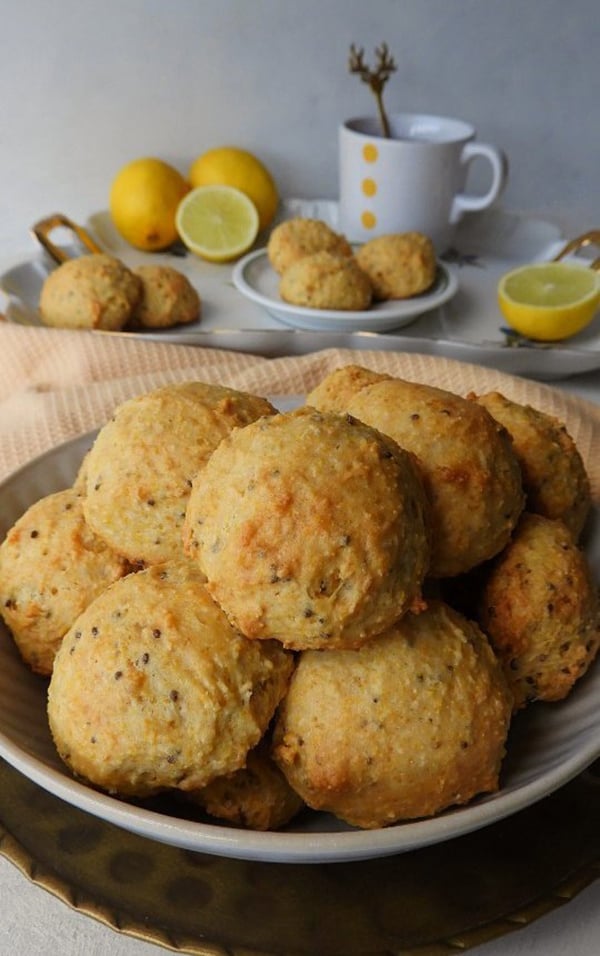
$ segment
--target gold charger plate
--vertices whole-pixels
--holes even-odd
[[[61,801],[0,760],[0,852],[18,866],[28,878],[79,911],[125,933],[182,953],[206,956],[281,956],[291,953],[301,956],[439,956],[462,951],[527,924],[571,898],[600,874],[600,761],[536,805],[475,833],[412,852],[365,862],[301,865],[241,861],[182,850],[127,832]]]

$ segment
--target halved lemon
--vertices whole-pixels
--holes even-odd
[[[208,185],[228,185],[241,190],[253,201],[259,214],[261,231],[270,225],[276,213],[279,201],[277,186],[270,172],[258,157],[244,149],[232,146],[222,146],[210,149],[198,156],[189,169],[188,179],[192,187]]]
[[[509,325],[520,334],[533,340],[549,342],[569,338],[585,328],[593,319],[600,305],[600,274],[586,266],[563,262],[532,264],[520,267],[504,275],[499,282],[497,292],[499,306]]]
[[[194,188],[181,200],[176,213],[176,228],[181,239],[190,250],[202,258],[214,262],[226,262],[237,258],[249,250],[257,235],[259,228],[259,215],[253,202],[237,188],[223,185],[213,185]]]

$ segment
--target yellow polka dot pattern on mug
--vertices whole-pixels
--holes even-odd
[[[378,188],[376,180],[371,176],[367,176],[361,180],[361,190],[363,195],[368,198],[375,196]],[[372,143],[366,143],[363,148],[362,153],[364,161],[369,164],[373,164],[377,162],[379,155],[378,147]],[[361,221],[363,228],[370,230],[375,228],[377,222],[377,218],[374,212],[370,209],[364,209],[361,213]]]

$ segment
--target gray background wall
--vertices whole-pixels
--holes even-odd
[[[337,125],[345,117],[372,111],[372,98],[366,86],[347,72],[347,53],[351,42],[364,46],[367,60],[381,40],[387,41],[399,67],[385,91],[388,109],[453,114],[475,123],[480,139],[502,144],[509,157],[512,177],[503,201],[506,208],[580,217],[583,227],[600,226],[600,9],[597,0],[369,0],[53,0],[0,0],[2,23],[0,155],[0,236],[9,206],[27,225],[37,217],[57,209],[78,216],[106,206],[109,182],[121,163],[145,154],[159,155],[186,171],[191,159],[210,146],[231,142],[256,151],[272,169],[284,196],[336,197],[337,189]]]

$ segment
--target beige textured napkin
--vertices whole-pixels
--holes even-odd
[[[119,403],[133,396],[168,383],[193,379],[223,384],[265,396],[303,395],[334,368],[351,363],[448,389],[459,394],[499,390],[518,401],[540,408],[565,422],[588,467],[595,500],[600,503],[600,408],[544,385],[474,365],[431,356],[388,351],[360,351],[329,349],[301,356],[270,359],[243,353],[176,345],[116,335],[26,327],[0,322],[0,480],[34,457],[64,441],[102,425]]]

